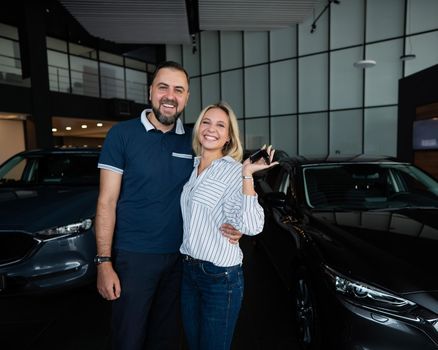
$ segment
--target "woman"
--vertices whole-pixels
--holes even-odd
[[[253,184],[252,173],[273,166],[276,162],[267,165],[262,158],[253,164],[248,159],[241,165],[242,149],[236,116],[230,107],[225,102],[206,107],[201,113],[193,129],[193,146],[196,156],[194,169],[188,182],[184,187],[181,197],[181,205],[184,224],[184,237],[180,250],[183,255],[183,275],[181,297],[184,328],[190,350],[226,350],[230,348],[233,334],[240,308],[243,295],[242,252],[237,244],[231,244],[219,231],[220,224],[229,223],[243,234],[254,235],[263,230],[264,218],[263,210],[258,203]],[[269,147],[267,150],[271,161],[275,152]]]

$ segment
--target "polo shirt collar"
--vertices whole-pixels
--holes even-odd
[[[154,125],[148,120],[147,115],[148,113],[152,112],[152,109],[146,109],[142,111],[141,116],[141,122],[145,128],[147,132],[151,131],[156,129]],[[185,134],[185,130],[182,122],[179,117],[176,122],[176,126],[173,130],[175,133],[180,135]]]

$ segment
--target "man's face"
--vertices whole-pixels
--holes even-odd
[[[161,68],[158,72],[150,88],[150,99],[155,116],[159,122],[165,125],[173,125],[184,109],[188,99],[189,91],[188,81],[184,72],[170,68]]]

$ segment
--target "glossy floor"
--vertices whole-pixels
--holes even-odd
[[[16,297],[0,298],[0,350],[53,350],[57,349],[70,350],[110,350],[109,318],[110,312],[109,303],[100,298],[93,288],[85,288],[65,293],[35,297]],[[298,349],[294,335],[293,306],[287,292],[282,286],[269,265],[264,255],[250,238],[243,238],[240,243],[244,252],[245,291],[243,303],[233,342],[232,350],[273,350]]]

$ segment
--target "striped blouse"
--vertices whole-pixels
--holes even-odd
[[[199,157],[195,159],[194,169],[189,180],[184,186],[181,197],[181,205],[184,228],[183,242],[180,248],[181,253],[189,255],[194,258],[211,262],[218,266],[234,266],[242,263],[243,255],[238,244],[232,244],[220,233],[220,226],[225,223],[229,223],[243,234],[248,235],[255,235],[262,231],[264,223],[264,213],[262,208],[259,204],[256,196],[243,195],[242,190],[242,164],[230,157],[226,156],[215,161],[197,177],[198,166],[200,161]]]

